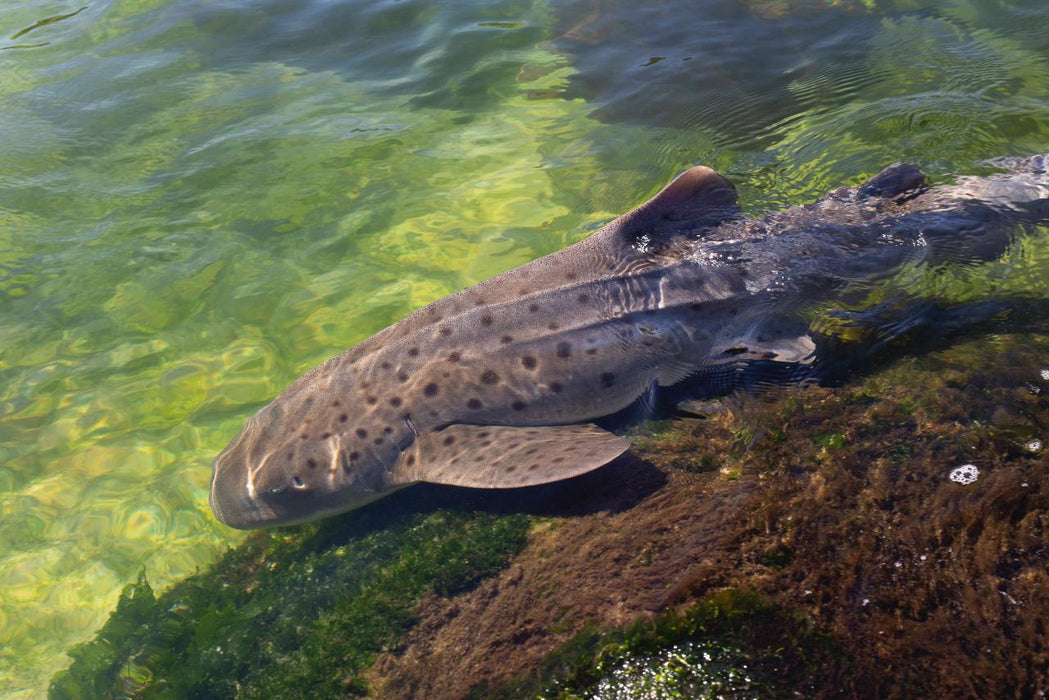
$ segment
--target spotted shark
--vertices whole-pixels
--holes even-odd
[[[711,168],[697,166],[685,171],[648,201],[575,244],[430,304],[302,376],[277,398],[256,413],[214,462],[209,503],[219,520],[238,529],[297,523],[353,509],[419,481],[479,488],[525,487],[565,479],[599,468],[629,449],[630,441],[594,423],[682,382],[721,368],[759,364],[803,368],[815,363],[818,334],[811,326],[811,310],[853,287],[868,285],[898,272],[902,266],[991,259],[1007,248],[1018,233],[1049,218],[1049,177],[1044,156],[998,161],[998,173],[931,187],[915,164],[895,164],[858,186],[838,188],[815,202],[749,219],[741,215],[734,186]]]

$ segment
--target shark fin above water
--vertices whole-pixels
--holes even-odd
[[[570,478],[601,467],[627,450],[631,442],[592,424],[520,427],[455,424],[441,430],[419,435],[415,442],[402,453],[388,476],[390,486],[405,485],[421,481],[474,488],[510,488],[537,485]]]
[[[892,198],[908,192],[917,191],[925,185],[925,176],[916,164],[903,162],[890,165],[861,185],[857,190],[860,195],[869,197],[876,196]]]
[[[713,227],[740,214],[737,204],[738,196],[734,186],[728,180],[711,168],[704,166],[695,166],[680,174],[648,201],[609,223],[598,235],[609,239],[610,244],[620,246],[627,251],[645,252],[645,248],[671,241],[682,236],[693,237],[704,229]]]

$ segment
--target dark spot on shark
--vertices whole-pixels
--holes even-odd
[[[539,449],[534,447],[527,450],[523,453],[527,456],[534,454],[538,451],[538,450]]]
[[[402,405],[403,401],[400,397],[394,396],[389,401],[390,405],[394,407],[398,407]]]
[[[505,335],[500,338],[500,343],[503,344],[509,344],[513,342],[513,337],[508,335]]]
[[[356,451],[352,451],[354,452],[350,452],[349,457],[350,461],[352,461],[356,460],[360,457],[360,453]]]
[[[437,395],[439,388],[436,383],[431,382],[424,387],[423,392],[425,396],[429,397],[433,397]]]
[[[487,315],[482,316],[480,320],[483,326],[491,326],[493,322],[493,316],[485,314]]]
[[[612,387],[615,383],[615,375],[611,372],[603,372],[600,376],[601,386],[606,389]]]
[[[309,469],[314,469],[317,467],[317,463],[315,459],[311,458],[309,458],[306,463]]]
[[[572,347],[570,343],[566,342],[559,342],[557,345],[556,353],[559,358],[567,358],[571,357],[571,351]]]
[[[368,431],[363,428],[358,428],[355,432],[358,437],[362,439],[366,438],[368,435]]]
[[[561,393],[564,387],[561,383],[557,382],[551,382],[549,385],[549,389],[555,393]]]
[[[387,361],[383,361],[380,365],[382,369],[389,369],[391,368],[391,364]]]
[[[538,304],[536,303],[531,303],[528,308],[530,312],[534,313],[538,312],[540,308]]]
[[[548,325],[548,329],[554,331],[558,330],[560,328],[560,324],[556,322],[550,322]]]
[[[341,402],[339,400],[335,400],[332,402],[332,406],[335,407],[339,407],[341,406]]]
[[[409,349],[407,354],[411,357],[415,357],[419,355],[419,351],[420,352],[418,347],[413,347]]]
[[[384,438],[380,436],[381,437],[376,437],[373,441],[375,445],[380,445],[384,443],[385,442]]]
[[[499,381],[499,377],[497,373],[490,369],[486,369],[481,376],[481,382],[485,384],[490,385],[497,383]]]
[[[516,470],[516,466],[511,465],[506,468],[506,472],[508,473],[512,473]]]
[[[339,416],[339,421],[343,423],[347,422],[348,420],[348,414],[344,413]]]
[[[568,272],[566,275],[566,279],[570,281],[576,280],[578,277],[577,273],[572,272]]]
[[[527,369],[532,370],[536,369],[538,363],[535,357],[529,355],[525,355],[521,357],[522,366]]]
[[[517,400],[511,403],[511,408],[515,411],[523,411],[527,406],[524,401]]]
[[[447,327],[441,327],[438,332],[442,336],[446,337],[451,335],[451,329]]]
[[[479,298],[474,302],[476,307],[477,306],[483,306],[487,303],[486,302],[483,298]]]
[[[461,359],[461,354],[454,351],[448,354],[447,359],[450,362],[459,362]]]
[[[586,354],[591,355],[596,355],[599,351],[595,348],[591,348],[586,350]]]
[[[490,437],[490,433],[487,431],[483,431],[479,433],[478,432],[478,437],[483,439],[484,438]]]
[[[386,434],[390,434],[393,432],[393,428],[390,426],[385,426],[382,431]]]
[[[402,372],[398,373],[397,378],[400,382],[404,383],[405,382],[409,379],[409,375],[405,372]]]
[[[483,406],[482,402],[476,398],[470,398],[467,403],[467,407],[473,410],[477,410],[482,408]]]
[[[579,303],[584,304],[589,303],[591,297],[587,294],[583,293],[578,296],[577,299]]]
[[[367,396],[366,399],[366,403],[370,405],[372,405],[376,404],[378,400],[377,397],[373,396]]]
[[[324,439],[328,439],[331,437],[331,433],[330,432],[326,432],[322,434],[321,438]]]
[[[556,463],[560,463],[564,462],[564,457],[557,457],[553,459],[552,458],[552,462],[556,464]]]
[[[528,467],[528,471],[536,471],[539,467],[538,463],[533,463]]]
[[[456,439],[454,435],[449,435],[444,438],[443,443],[445,446],[449,446],[453,444],[455,440]]]
[[[304,440],[308,439],[308,435],[306,433],[302,433],[301,435],[300,433],[300,439]]]
[[[415,455],[408,455],[406,459],[407,466],[411,466],[415,464],[416,460],[416,459]]]

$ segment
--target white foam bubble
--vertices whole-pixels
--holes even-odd
[[[974,464],[965,464],[952,470],[949,475],[950,480],[963,485],[967,485],[975,482],[979,475],[979,470]]]

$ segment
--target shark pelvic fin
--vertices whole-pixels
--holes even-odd
[[[730,357],[740,360],[764,360],[794,364],[809,364],[815,360],[816,342],[807,334],[794,337],[779,337],[765,341],[750,339],[741,340],[721,351],[723,357]]]
[[[412,445],[402,453],[388,476],[390,486],[404,485],[421,481],[474,488],[512,488],[536,485],[570,478],[593,470],[611,461],[629,448],[629,441],[592,424],[524,427],[454,424],[442,430],[421,434]]]

